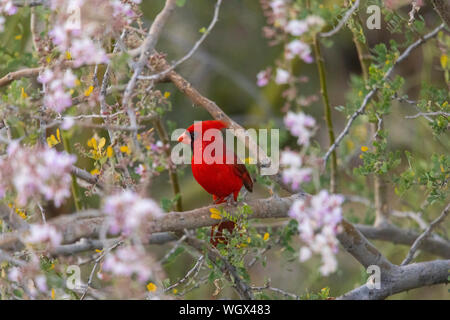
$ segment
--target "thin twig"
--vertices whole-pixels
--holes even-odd
[[[414,257],[415,252],[416,252],[425,240],[428,236],[429,237],[434,228],[438,225],[445,219],[448,214],[450,210],[450,204],[449,202],[438,218],[434,220],[422,234],[417,238],[401,265],[402,266],[406,265],[410,263]]]
[[[362,102],[360,107],[352,115],[344,128],[337,138],[334,144],[328,150],[323,158],[324,162],[326,163],[332,153],[339,145],[345,136],[348,134],[353,123],[359,116],[365,112],[365,109],[370,100],[374,97],[375,93],[378,91],[378,87],[375,87],[365,96]],[[434,37],[444,28],[444,24],[442,24],[429,33],[409,46],[399,57],[393,64],[385,74],[383,78],[383,81],[387,80],[392,73],[395,67],[409,56],[413,50],[420,46],[424,43],[430,39]]]
[[[204,257],[205,256],[201,255],[192,268],[187,272],[185,276],[173,284],[164,289],[165,292],[167,292],[180,285],[181,285],[191,278],[191,274],[192,275],[192,279],[194,279],[198,273],[201,268],[204,261]]]
[[[319,33],[319,36],[324,37],[330,37],[339,32],[346,23],[353,13],[359,7],[360,1],[361,0],[356,0],[352,7],[346,12],[344,16],[339,22],[335,28],[328,32],[323,33]]]
[[[214,15],[212,20],[205,32],[204,32],[200,38],[194,45],[187,54],[180,59],[174,63],[168,68],[161,72],[148,76],[139,76],[138,79],[149,80],[157,80],[162,78],[166,76],[169,72],[173,70],[181,64],[190,59],[209,34],[214,27],[218,20],[220,7],[223,0],[218,0],[215,6]]]
[[[176,0],[166,0],[165,6],[155,19],[140,49],[140,56],[135,65],[134,72],[128,83],[123,96],[122,105],[123,108],[127,113],[132,127],[137,127],[137,123],[135,111],[131,104],[133,91],[136,85],[138,77],[144,69],[147,62],[154,49],[163,28],[170,15],[176,6]],[[139,145],[137,139],[137,129],[133,135],[133,140],[136,148],[139,149]]]
[[[109,248],[104,251],[100,254],[98,258],[95,259],[95,263],[93,268],[92,269],[90,274],[84,291],[81,297],[80,296],[80,300],[83,300],[85,297],[92,283],[94,274],[97,267],[101,260],[111,251],[123,243],[123,241],[121,240],[119,240]]]

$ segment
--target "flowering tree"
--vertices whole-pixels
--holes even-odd
[[[222,7],[231,5],[232,1],[216,0],[209,25],[200,29],[198,39],[181,58],[170,57],[158,48],[158,40],[168,37],[172,14],[184,15],[191,3],[179,0],[166,0],[151,24],[145,17],[141,0],[12,1],[0,0],[0,30],[4,39],[24,42],[20,45],[0,47],[0,118],[0,299],[105,299],[109,298],[160,299],[195,297],[195,289],[206,287],[212,291],[201,298],[221,296],[244,299],[284,298],[289,299],[382,299],[408,290],[446,283],[450,266],[450,243],[446,238],[445,219],[450,209],[447,192],[449,171],[448,136],[450,70],[448,51],[450,43],[447,1],[434,0],[429,6],[422,1],[330,1],[325,4],[307,0],[260,0],[260,6],[266,21],[262,31],[269,45],[282,53],[255,75],[258,88],[272,93],[281,131],[280,171],[266,176],[260,173],[274,162],[265,149],[220,107],[197,90],[178,71],[178,67],[195,56],[218,23]],[[174,90],[217,120],[223,120],[249,150],[246,166],[260,189],[255,196],[241,195],[237,202],[183,210],[190,193],[179,184],[186,167],[173,161],[171,133],[179,124],[163,119],[182,111],[182,104],[171,101]],[[341,271],[340,256],[349,253],[363,268],[364,278],[340,289],[330,284],[316,293],[294,292],[272,285],[270,272],[254,271],[255,266],[266,266],[270,251],[282,252],[284,260],[317,266],[315,274],[323,283]],[[352,76],[344,105],[333,107],[326,52],[340,49],[334,39],[346,31],[353,39],[345,44],[355,49],[360,73]],[[404,85],[414,77],[396,71],[417,51],[427,47],[428,65],[437,79],[423,84],[413,101]],[[400,125],[427,132],[416,137],[432,141],[425,152],[416,147],[396,148],[391,141],[397,127],[390,122],[396,104],[405,104],[410,110]],[[370,5],[378,8],[388,23],[384,41],[371,44],[363,16]],[[225,232],[226,241],[214,246],[209,243],[209,227],[227,219],[239,225],[232,233]],[[404,258],[394,262],[381,253],[368,239],[402,245]],[[316,85],[308,78],[318,76],[317,94],[305,95],[304,87]],[[171,266],[185,254],[190,262],[175,272]],[[164,183],[171,187],[171,197],[160,197],[155,190],[165,188]],[[265,119],[262,128],[277,129],[272,119]],[[322,104],[324,119],[311,107]],[[376,270],[368,282],[366,270]],[[159,179],[167,173],[169,182]]]

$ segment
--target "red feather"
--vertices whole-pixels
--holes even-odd
[[[253,186],[253,182],[244,164],[240,163],[237,157],[232,150],[227,149],[222,137],[221,136],[219,141],[204,141],[203,136],[208,129],[216,129],[220,130],[227,127],[225,123],[221,121],[212,120],[201,122],[201,128],[198,124],[190,126],[187,130],[191,138],[191,145],[193,150],[192,165],[192,173],[197,182],[209,193],[213,195],[213,199],[216,204],[226,202],[226,198],[232,194],[236,202],[240,190],[243,186],[252,193]],[[215,247],[219,242],[226,243],[222,230],[226,229],[231,233],[235,226],[234,222],[226,221],[212,227],[210,241]],[[204,157],[204,150],[213,142],[221,144],[223,149],[221,163],[212,162],[207,164]],[[226,159],[227,155],[234,160],[232,164],[227,164]],[[197,157],[202,156],[200,164]],[[201,143],[196,142],[197,139],[201,139]],[[213,152],[211,156],[216,156]]]

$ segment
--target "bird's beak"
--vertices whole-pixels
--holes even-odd
[[[178,139],[178,141],[185,144],[189,144],[191,143],[191,139],[189,133],[188,135],[186,130]]]

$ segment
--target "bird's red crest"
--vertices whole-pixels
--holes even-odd
[[[216,129],[220,130],[228,127],[228,124],[227,126],[226,122],[218,120],[207,120],[209,121],[204,121],[200,122],[201,126],[201,130],[204,132],[209,129]],[[188,130],[187,131],[191,132],[198,131],[195,129],[200,128],[199,123],[195,124],[195,123],[186,129]]]

